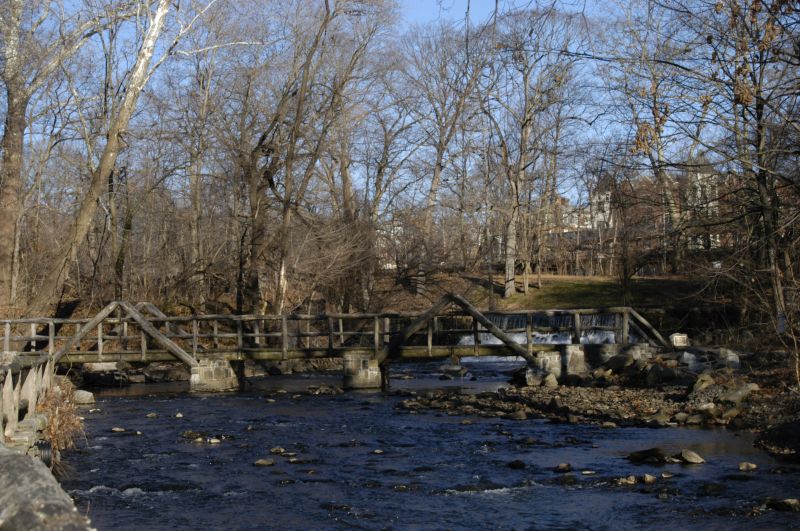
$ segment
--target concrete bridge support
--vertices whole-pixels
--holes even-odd
[[[536,357],[535,369],[544,374],[552,374],[557,378],[569,375],[580,375],[588,372],[583,345],[574,344],[554,346],[559,350],[540,352]]]
[[[191,367],[190,386],[191,392],[221,392],[238,390],[240,387],[237,375],[229,361],[222,359],[200,359],[198,365]]]
[[[371,355],[358,353],[344,353],[343,388],[348,389],[376,389],[381,387],[381,371],[378,360],[374,359]]]

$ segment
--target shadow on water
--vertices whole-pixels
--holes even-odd
[[[66,455],[76,474],[63,482],[81,510],[87,511],[98,529],[488,529],[522,529],[713,528],[786,528],[797,524],[794,514],[757,510],[766,498],[798,497],[800,473],[753,449],[750,435],[708,430],[623,428],[619,429],[427,413],[411,414],[394,410],[401,397],[369,391],[317,397],[306,392],[309,386],[338,385],[338,376],[291,376],[258,380],[247,394],[189,395],[183,385],[137,386],[100,394],[92,413],[86,412],[87,440],[81,448]],[[393,388],[422,393],[446,385],[474,393],[497,387],[502,379],[485,377],[476,382],[439,382],[435,374],[401,367],[415,380],[393,380]],[[656,446],[672,451],[690,447],[708,460],[706,465],[633,465],[624,458],[629,452]],[[642,477],[646,472],[659,478],[654,485],[617,486],[614,480],[631,474]],[[740,460],[758,464],[758,471],[746,474],[737,471]],[[561,462],[571,463],[574,472],[558,475],[552,469]],[[660,479],[663,472],[674,474],[671,479]],[[270,466],[253,466],[261,458]]]

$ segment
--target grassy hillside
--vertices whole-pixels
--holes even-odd
[[[502,299],[501,277],[495,277],[493,286],[494,296],[491,296],[488,279],[474,276],[436,275],[428,279],[427,295],[413,295],[408,289],[396,284],[386,285],[379,297],[382,304],[381,310],[419,312],[424,311],[444,293],[450,291],[461,294],[480,308],[514,309],[569,309],[620,306],[624,305],[622,290],[614,277],[603,277],[544,276],[541,289],[531,286],[527,294],[523,294],[519,286],[522,278],[518,278],[518,292],[509,299]],[[641,278],[633,280],[631,293],[632,299],[627,305],[636,308],[664,333],[676,331],[703,330],[712,320],[707,313],[708,308],[698,309],[704,305],[699,294],[701,285],[688,279],[676,278]]]

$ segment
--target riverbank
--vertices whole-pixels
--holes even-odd
[[[676,360],[683,354],[671,354],[648,361],[615,356],[602,367],[582,376],[570,375],[560,381],[521,369],[511,377],[517,386],[473,395],[447,390],[407,395],[397,408],[413,413],[434,409],[452,415],[491,417],[519,420],[535,418],[570,424],[593,424],[609,428],[622,427],[723,427],[734,430],[746,430],[757,434],[756,444],[774,455],[800,462],[800,395],[785,383],[791,381],[781,355],[753,355],[736,362],[737,367],[706,366],[699,374],[689,370]]]

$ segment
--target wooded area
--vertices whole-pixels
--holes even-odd
[[[736,306],[742,322],[774,332],[797,351],[800,176],[798,172],[798,85],[800,2],[788,0],[638,0],[605,7],[533,1],[511,7],[500,1],[481,23],[456,20],[409,26],[392,0],[134,0],[116,1],[0,0],[3,123],[0,183],[0,316],[47,315],[60,302],[76,300],[99,308],[107,300],[147,300],[185,305],[200,312],[380,311],[374,290],[379,279],[410,283],[417,290],[431,272],[503,272],[505,297],[537,285],[536,274],[616,275],[624,288],[635,275],[681,274],[706,279],[708,296]]]

